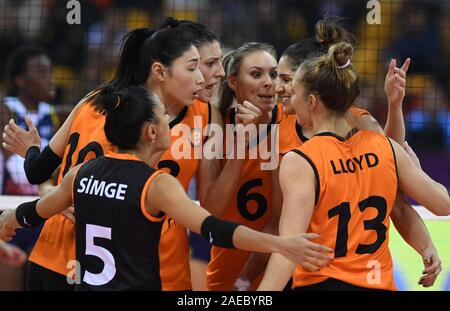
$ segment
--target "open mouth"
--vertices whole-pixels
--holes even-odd
[[[258,95],[259,97],[264,99],[271,100],[274,98],[274,95]]]
[[[281,103],[282,103],[282,105],[286,107],[287,106],[289,106],[291,97],[289,96],[283,96],[279,98]]]
[[[268,104],[270,104],[274,102],[274,95],[258,95],[260,99],[261,99],[263,103]]]
[[[212,91],[212,90],[217,83],[218,82],[214,83],[208,85],[204,87],[206,90]]]
[[[198,98],[199,94],[201,90],[202,89],[199,89],[193,93],[193,97],[196,98]]]

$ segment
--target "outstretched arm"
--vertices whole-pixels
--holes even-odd
[[[399,180],[399,187],[402,191],[436,215],[441,216],[445,216],[450,215],[450,200],[447,189],[441,184],[435,181],[431,178],[421,169],[415,165],[412,159],[402,147],[394,141],[390,140],[394,149],[395,154]]]
[[[294,262],[300,262],[304,261],[304,254],[305,244],[311,243],[307,238],[311,238],[311,234],[303,234],[287,237],[279,237],[256,231],[244,226],[220,220],[214,217],[206,210],[196,205],[189,199],[184,190],[177,180],[173,177],[167,174],[161,174],[154,179],[147,192],[146,203],[146,211],[152,215],[157,215],[161,211],[165,213],[186,228],[200,234],[209,239],[212,244],[220,247],[237,248],[250,251],[270,253],[277,252],[288,258]],[[317,245],[318,250],[327,249],[321,246]]]
[[[42,223],[47,219],[63,211],[72,205],[72,182],[75,175],[79,168],[78,165],[67,173],[60,184],[51,192],[47,195],[39,200],[22,204],[16,209],[3,212],[0,216],[0,239],[9,240],[14,236],[15,230],[24,227],[33,227]]]
[[[315,178],[313,170],[309,163],[303,158],[296,154],[290,152],[283,158],[280,169],[280,183],[283,195],[283,206],[280,219],[280,224],[279,228],[280,236],[291,236],[297,234],[306,232],[308,228],[313,212],[314,204],[315,182]],[[262,281],[258,290],[282,290],[294,272],[295,266],[293,262],[288,260],[277,254],[273,254],[270,259]],[[306,260],[299,264],[305,268],[312,271],[318,271],[320,267],[328,265],[331,258],[323,253],[319,255],[311,253],[304,253]],[[331,249],[321,246],[321,248],[331,254]],[[316,238],[320,235],[315,234]]]
[[[388,100],[388,114],[384,131],[385,131],[386,135],[390,137],[400,144],[405,140],[405,127],[402,107],[402,103],[405,96],[406,75],[411,61],[409,57],[400,68],[395,67],[397,64],[395,59],[392,59],[390,63],[388,73],[386,74],[385,85],[385,90]]]

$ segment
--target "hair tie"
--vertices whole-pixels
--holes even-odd
[[[343,69],[347,68],[351,63],[349,58],[346,63],[344,65],[340,66],[338,66],[339,69]]]
[[[116,105],[114,106],[113,110],[118,108],[120,104],[121,100],[120,96],[118,96]]]

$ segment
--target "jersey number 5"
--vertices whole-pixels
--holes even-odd
[[[114,277],[116,273],[115,259],[114,258],[110,251],[103,247],[94,244],[94,238],[101,238],[111,240],[111,228],[90,224],[86,224],[86,250],[85,254],[97,257],[103,261],[104,265],[103,270],[99,273],[92,273],[86,270],[83,278],[83,282],[91,285],[98,286],[106,284],[111,281]]]

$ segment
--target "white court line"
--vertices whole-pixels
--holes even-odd
[[[0,195],[0,211],[3,210],[14,209],[19,205],[25,202],[32,201],[38,198],[34,196],[18,196]],[[414,205],[415,209],[424,220],[443,221],[450,221],[450,216],[436,216],[422,206]],[[197,201],[193,201],[197,204],[200,203]]]

